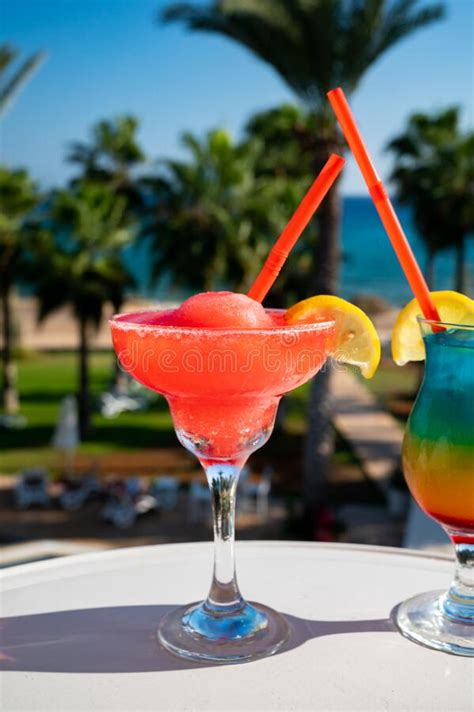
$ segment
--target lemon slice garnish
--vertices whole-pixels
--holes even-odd
[[[287,310],[285,317],[287,323],[310,323],[328,319],[335,321],[335,347],[332,357],[339,362],[358,366],[364,378],[370,378],[374,375],[380,360],[381,351],[380,340],[372,322],[362,310],[354,305],[338,297],[330,295],[318,295],[299,302]]]
[[[392,355],[395,362],[399,365],[403,365],[411,361],[421,361],[425,359],[425,349],[418,322],[417,317],[422,316],[422,312],[416,299],[412,299],[402,310],[398,316],[392,332]],[[457,324],[474,325],[474,301],[463,294],[453,291],[446,290],[431,292],[431,298],[438,311],[441,321],[451,324]]]

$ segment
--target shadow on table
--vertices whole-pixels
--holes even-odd
[[[0,620],[0,667],[5,670],[47,672],[84,673],[126,673],[177,670],[202,666],[181,660],[168,653],[158,645],[155,632],[162,617],[176,606],[148,605],[72,610],[4,618]],[[396,630],[390,619],[338,621],[324,621],[303,619],[290,615],[285,615],[291,627],[290,639],[279,654],[284,654],[312,639],[330,635],[358,633],[390,632]]]

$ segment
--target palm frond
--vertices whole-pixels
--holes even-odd
[[[33,74],[39,67],[46,57],[46,53],[41,50],[28,57],[15,71],[10,78],[0,84],[0,115],[4,114],[16,95],[24,84],[30,79]],[[3,74],[5,70],[11,62],[16,57],[16,52],[13,50],[4,49],[3,56],[0,56],[0,66]]]
[[[445,11],[445,4],[438,2],[421,8],[419,0],[396,0],[388,9],[381,23],[370,53],[372,63],[386,51],[402,39],[444,17]]]
[[[456,106],[433,115],[415,114],[409,118],[405,132],[393,140],[388,147],[395,155],[395,164],[391,177],[396,189],[398,198],[411,207],[418,230],[431,254],[457,242],[474,228],[474,216],[471,209],[473,188],[472,166],[474,162],[474,133],[461,134],[459,122],[459,111]]]
[[[348,93],[354,90],[369,67],[386,51],[401,39],[441,18],[445,7],[440,2],[422,6],[421,0],[304,0],[216,0],[205,5],[194,3],[174,3],[165,8],[160,17],[163,22],[180,22],[193,31],[205,31],[224,35],[246,47],[275,70],[293,91],[313,110],[329,113],[325,99],[326,92],[335,86],[343,85]]]

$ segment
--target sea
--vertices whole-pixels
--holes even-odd
[[[342,235],[342,255],[339,294],[350,301],[359,296],[376,296],[395,306],[401,306],[413,297],[381,222],[370,198],[362,197],[344,197],[343,202]],[[128,248],[125,255],[127,265],[135,277],[137,285],[134,294],[150,299],[178,301],[185,296],[185,292],[176,291],[166,278],[155,283],[150,279],[150,246],[145,242]],[[431,289],[455,289],[455,250],[448,249],[436,255],[434,283]],[[394,205],[422,271],[426,264],[426,251],[413,223],[408,207]],[[468,278],[468,295],[474,296],[474,236],[469,237],[466,247],[466,270]]]

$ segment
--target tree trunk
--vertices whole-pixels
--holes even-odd
[[[434,288],[434,264],[435,254],[433,250],[428,250],[426,261],[425,272],[425,276],[428,287],[431,292]]]
[[[306,535],[310,538],[314,538],[317,516],[327,496],[327,476],[334,448],[334,433],[331,421],[331,405],[330,398],[331,366],[328,362],[312,381],[310,391],[308,417],[308,430],[304,452],[303,491],[305,512],[304,525]],[[319,212],[319,236],[318,245],[315,255],[314,276],[311,294],[333,294],[337,291],[338,273],[340,254],[340,241],[339,237],[341,216],[340,193],[338,180],[324,200]]]
[[[341,252],[340,245],[341,201],[339,183],[339,178],[325,198],[318,211],[318,217],[319,237],[314,259],[314,273],[311,288],[311,294],[333,294],[337,292],[339,272],[339,265]]]
[[[90,431],[90,404],[89,381],[88,343],[87,321],[81,318],[79,322],[79,375],[78,404],[79,428],[81,439],[84,439]]]
[[[2,354],[2,387],[1,394],[2,406],[6,414],[13,414],[17,412],[19,408],[19,404],[16,386],[16,367],[12,360],[12,346],[13,334],[11,312],[11,287],[9,277],[5,277],[1,286],[1,294],[0,294],[2,318],[2,335],[3,339]]]
[[[467,289],[466,278],[465,244],[465,238],[463,234],[458,240],[456,246],[456,262],[455,285],[455,291],[465,294]]]

